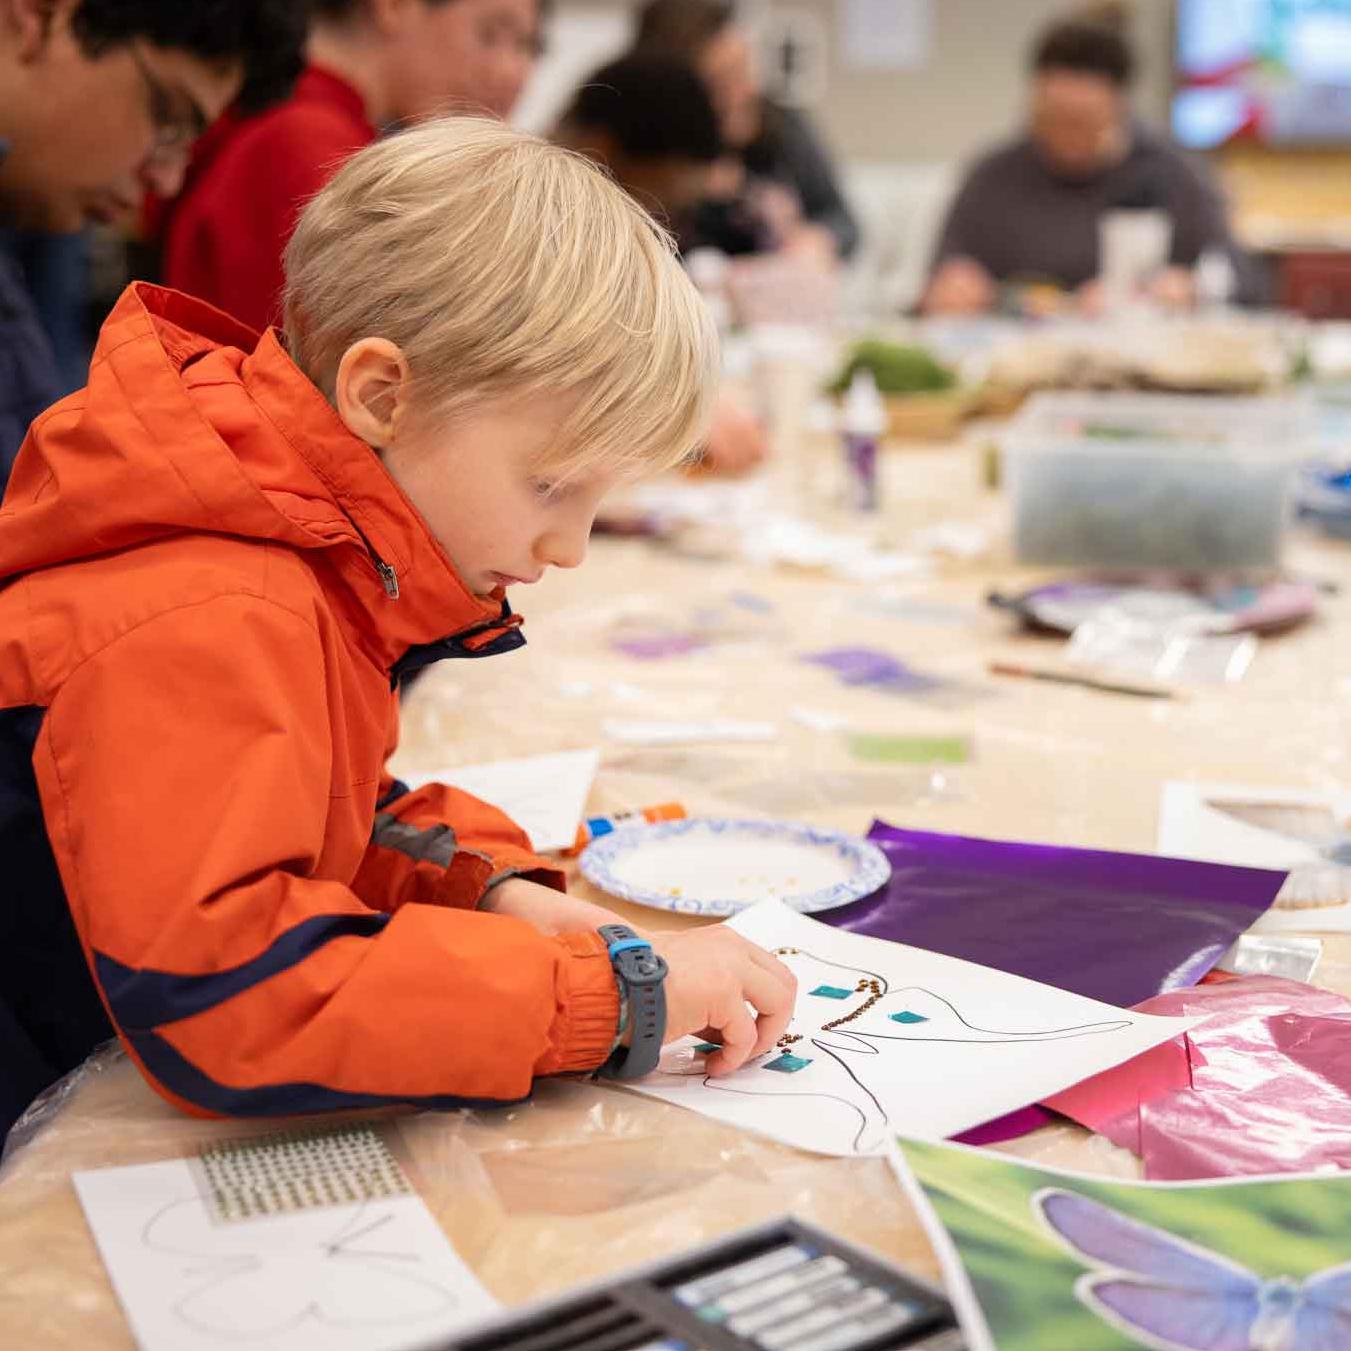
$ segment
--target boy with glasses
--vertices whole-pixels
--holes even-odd
[[[0,0],[0,373],[0,488],[31,420],[60,394],[54,358],[10,249],[9,230],[71,233],[92,222],[112,222],[137,210],[146,187],[167,195],[178,190],[190,145],[232,101],[257,109],[285,95],[299,68],[306,16],[299,0],[39,0]]]

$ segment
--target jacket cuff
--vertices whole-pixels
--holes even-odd
[[[569,959],[562,965],[558,1015],[553,1030],[553,1049],[536,1068],[537,1075],[584,1072],[596,1070],[609,1058],[616,1038],[620,1009],[618,986],[605,941],[598,933],[561,934],[556,940],[568,951]]]
[[[567,892],[567,875],[563,868],[541,857],[523,853],[505,859],[500,853],[496,860],[499,869],[484,883],[476,904],[480,903],[489,890],[510,878],[519,877],[563,893]]]

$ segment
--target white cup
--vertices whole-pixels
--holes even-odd
[[[1155,209],[1113,210],[1104,213],[1099,222],[1099,275],[1102,283],[1105,308],[1110,312],[1119,310],[1130,304],[1142,287],[1168,264],[1172,241],[1172,219],[1166,211]]]

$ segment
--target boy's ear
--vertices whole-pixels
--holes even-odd
[[[405,355],[395,343],[383,338],[362,338],[347,349],[340,362],[335,383],[335,405],[340,417],[353,434],[377,450],[387,447],[395,440],[399,421],[406,411],[411,388],[409,367]]]

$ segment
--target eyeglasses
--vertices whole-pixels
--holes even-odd
[[[148,162],[164,162],[179,159],[207,128],[208,120],[200,108],[185,95],[179,96],[161,80],[148,65],[138,47],[133,42],[128,48],[145,87],[149,117],[154,129],[154,139],[146,158]]]

